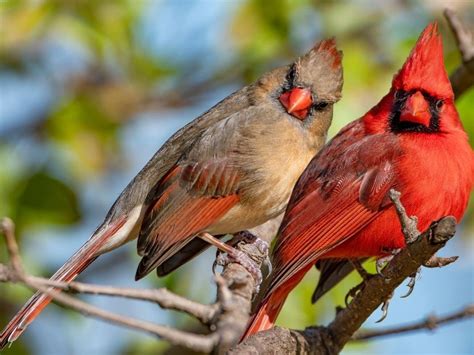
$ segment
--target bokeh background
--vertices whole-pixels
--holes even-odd
[[[450,72],[461,62],[453,38],[442,16],[442,9],[448,2],[472,28],[474,23],[474,4],[471,0],[429,1],[390,0],[380,1],[274,1],[252,0],[224,1],[126,1],[1,1],[0,6],[0,215],[9,215],[16,223],[21,249],[28,271],[38,275],[50,275],[81,245],[100,222],[121,190],[172,133],[229,94],[254,80],[268,69],[290,61],[310,48],[315,41],[333,35],[344,52],[345,82],[342,101],[336,105],[331,135],[373,106],[388,89],[392,75],[400,67],[423,27],[430,21],[438,18],[444,39],[446,64]],[[88,318],[52,304],[5,354],[138,354],[179,351],[149,336]],[[398,299],[405,289],[397,290],[388,318],[379,326],[373,322],[381,315],[377,312],[363,327],[383,327],[419,319],[431,313],[444,314],[474,301],[474,249],[472,204],[455,240],[442,253],[461,255],[459,262],[442,270],[424,270],[413,294],[407,299]],[[139,283],[132,281],[138,259],[133,242],[96,261],[79,279],[90,282],[135,287],[165,287],[198,301],[212,302],[215,292],[210,269],[214,251],[204,254],[169,277],[158,280],[154,273]],[[343,353],[404,354],[474,354],[474,324],[472,320],[441,327],[432,334],[425,331],[346,347]],[[279,321],[281,325],[298,328],[328,322],[347,291],[359,279],[353,275],[313,307],[309,302],[318,275],[313,271],[289,298]],[[82,297],[98,306],[125,314],[181,328],[194,329],[197,325],[184,316],[144,303],[99,297]],[[1,328],[31,293],[21,286],[0,284],[0,324]],[[464,124],[474,142],[474,93],[472,89],[456,102]],[[0,261],[6,261],[4,242],[0,240]]]

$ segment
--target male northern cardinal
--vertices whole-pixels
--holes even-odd
[[[262,76],[257,82],[238,91],[180,130],[169,139],[125,189],[113,205],[102,224],[80,250],[76,252],[52,278],[56,280],[71,281],[101,254],[118,247],[138,236],[138,252],[142,257],[135,279],[140,279],[157,267],[158,276],[165,275],[195,256],[211,243],[232,255],[235,250],[213,237],[237,232],[257,226],[283,212],[295,183],[307,164],[324,143],[332,118],[333,104],[340,99],[342,84],[341,52],[337,51],[334,39],[321,42],[291,65],[278,68]],[[37,293],[32,297],[7,326],[0,336],[0,348],[15,340],[38,315],[50,301],[50,297]]]
[[[273,271],[268,280],[268,286],[262,289],[261,300],[243,338],[272,327],[288,295],[316,261],[386,256],[388,252],[405,247],[405,242],[396,212],[387,195],[391,188],[401,192],[401,200],[409,215],[417,215],[420,230],[425,230],[431,222],[449,214],[460,220],[466,208],[474,180],[474,155],[453,102],[454,96],[443,62],[442,41],[435,22],[425,29],[401,70],[395,75],[389,93],[363,117],[349,124],[316,155],[297,182],[286,211],[272,255]]]

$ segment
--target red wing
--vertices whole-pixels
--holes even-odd
[[[338,142],[333,141],[308,166],[296,186],[281,227],[273,253],[273,264],[274,270],[272,280],[266,292],[267,295],[324,254],[355,235],[377,217],[387,205],[387,192],[396,184],[396,174],[392,163],[400,153],[396,138],[389,135],[374,135],[347,145],[343,155],[336,159],[328,159],[325,151]]]
[[[196,163],[177,166],[170,171],[155,188],[148,198],[148,210],[145,214],[138,241],[138,251],[143,258],[138,268],[136,277],[141,278],[170,257],[184,246],[197,234],[221,217],[239,201],[238,188],[240,177],[238,171],[223,161],[214,161],[207,163]]]

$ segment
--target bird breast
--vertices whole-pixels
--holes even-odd
[[[235,206],[208,231],[215,234],[231,233],[255,227],[278,215],[284,211],[297,180],[313,156],[324,143],[325,137],[310,141],[305,130],[291,122],[283,121],[261,131],[253,142],[245,142],[252,145],[252,150],[247,154],[242,156],[241,164],[244,168],[245,172],[240,191],[240,202]]]

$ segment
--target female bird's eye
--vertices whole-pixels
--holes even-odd
[[[319,102],[314,105],[315,110],[320,111],[321,111],[328,107],[328,102]]]
[[[436,104],[436,109],[438,109],[438,110],[442,108],[440,107],[442,107],[444,103],[443,100],[437,100],[435,106]]]

